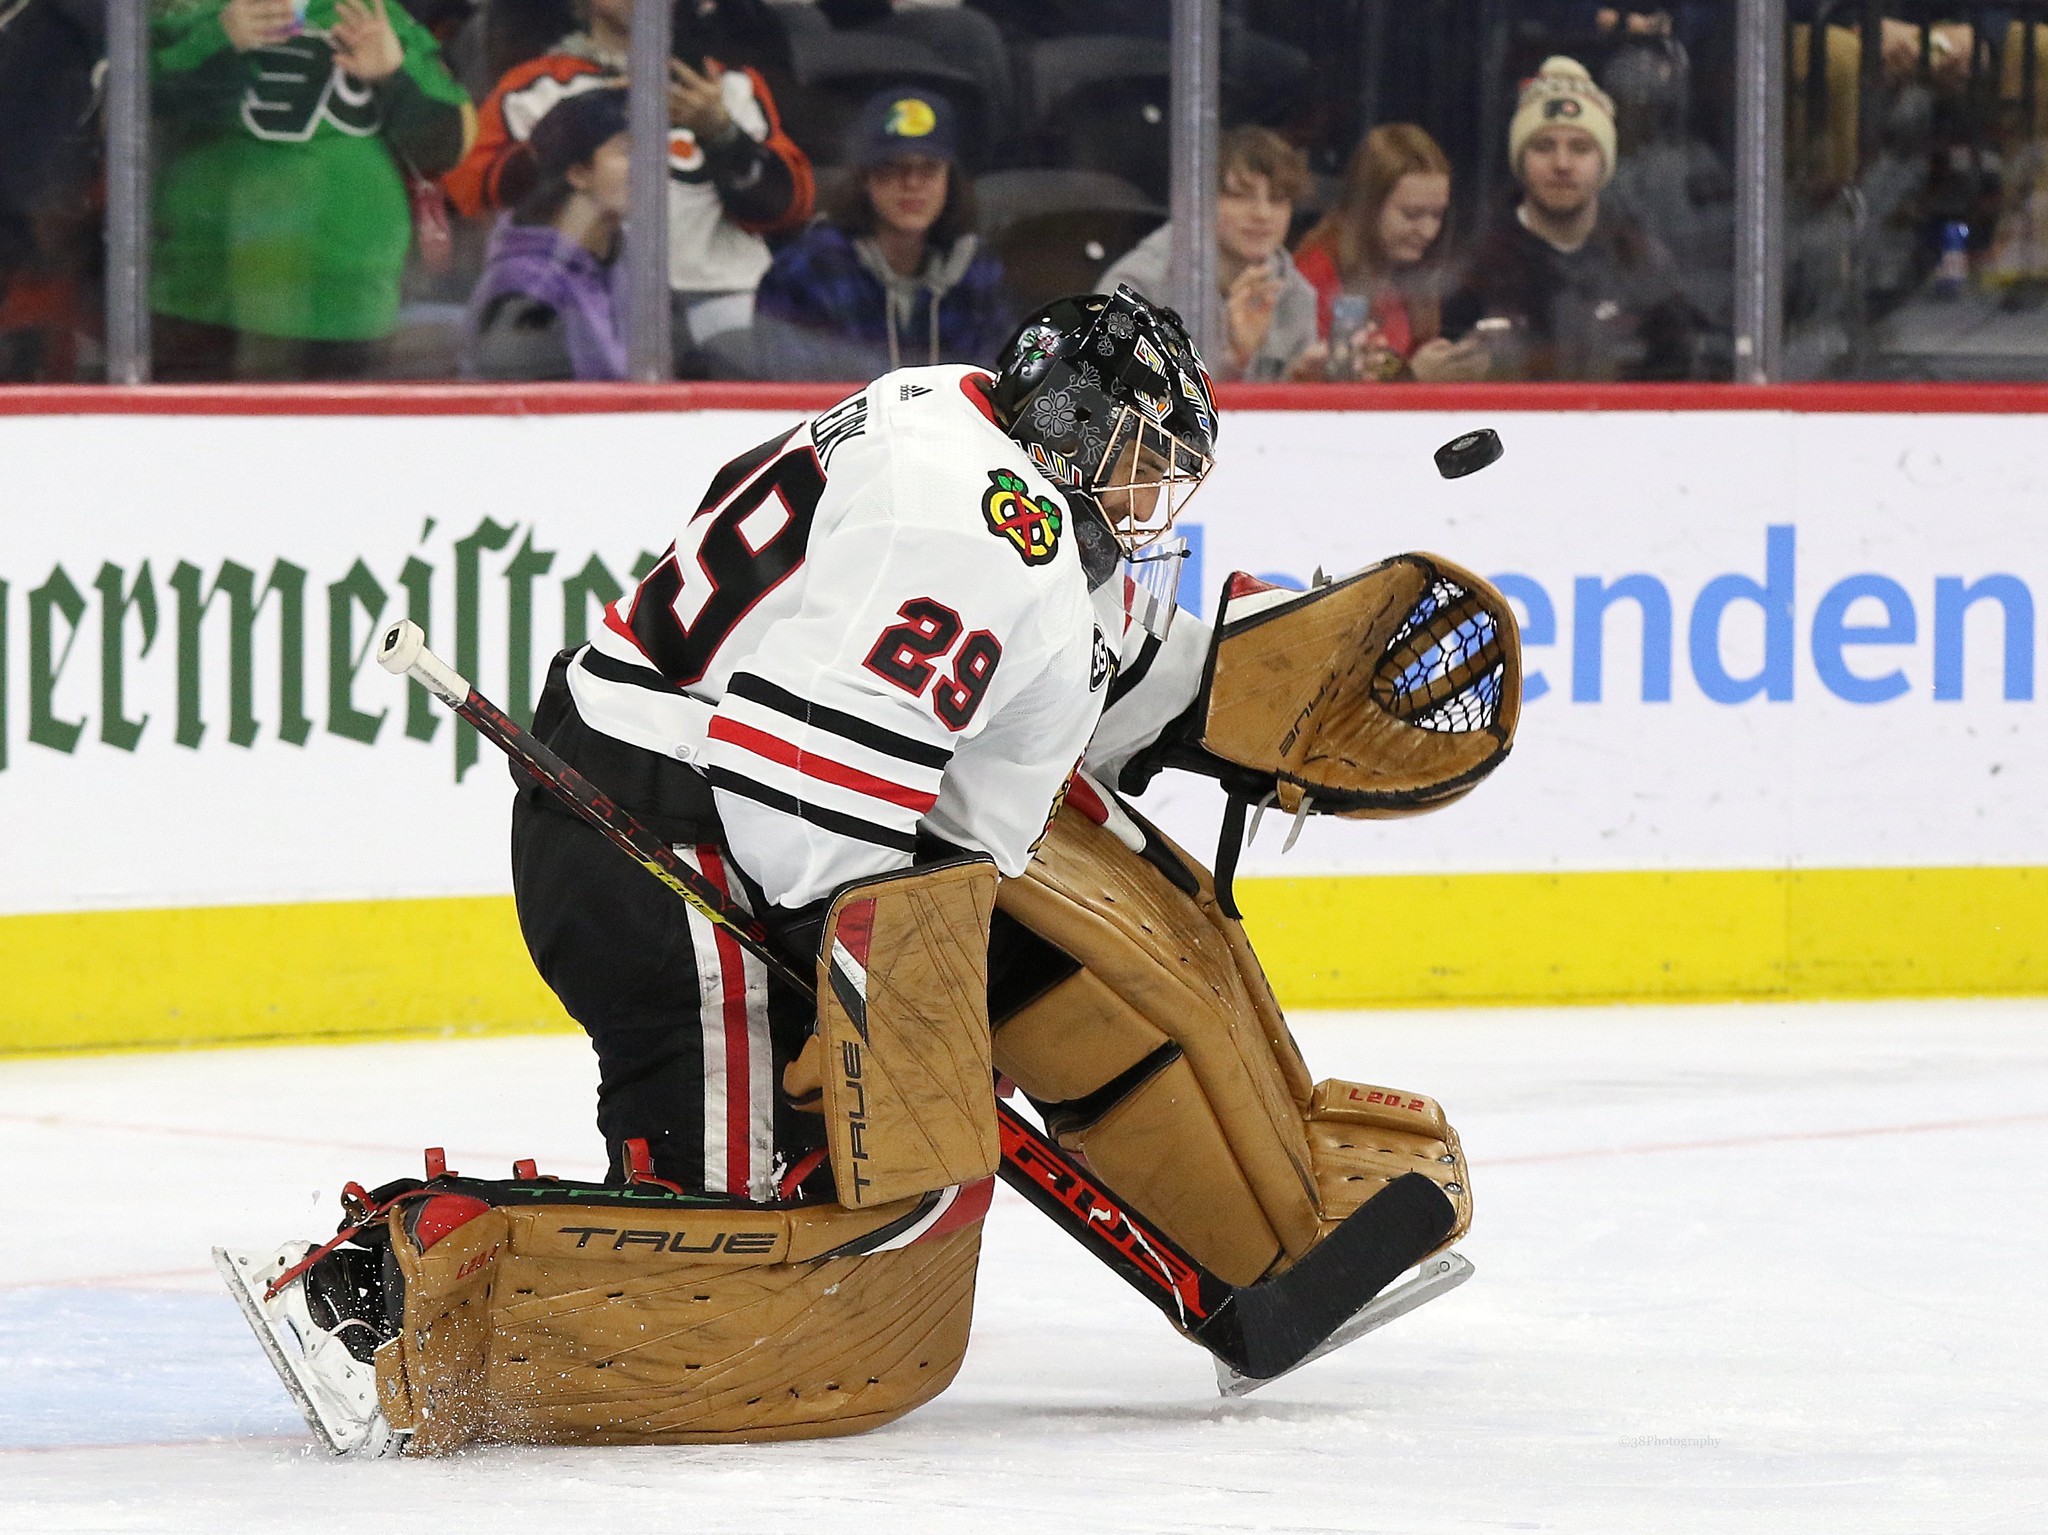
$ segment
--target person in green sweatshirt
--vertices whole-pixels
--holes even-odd
[[[444,65],[433,37],[392,0],[152,0],[151,37],[157,164],[151,275],[155,376],[167,382],[247,378],[348,378],[372,373],[397,317],[401,274],[412,233],[406,173],[432,178],[458,163],[474,133],[474,108]]]

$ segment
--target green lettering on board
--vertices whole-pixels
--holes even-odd
[[[158,623],[158,610],[150,562],[144,559],[133,585],[124,593],[124,569],[110,562],[103,563],[94,583],[101,596],[101,741],[123,751],[134,752],[150,716],[133,719],[127,717],[125,703],[126,655],[126,617],[132,607],[140,615],[143,639],[138,658],[146,657],[154,644]]]
[[[455,541],[456,561],[456,670],[476,684],[481,656],[480,623],[480,559],[482,549],[501,550],[510,543],[516,526],[501,525],[486,515],[471,534]],[[479,757],[479,744],[473,726],[459,725],[456,732],[456,782],[460,782]]]
[[[54,691],[76,640],[85,612],[85,601],[60,563],[42,585],[30,591],[27,598],[29,631],[29,741],[66,754],[74,752],[85,721],[63,721],[55,715]],[[52,659],[52,614],[62,615],[69,631],[61,654]]]
[[[328,733],[373,745],[389,710],[381,709],[373,715],[356,708],[353,695],[354,678],[379,637],[378,626],[389,596],[360,557],[352,566],[347,576],[329,586],[328,678]],[[368,620],[367,632],[360,647],[354,642],[354,610],[360,606]]]
[[[600,610],[623,596],[623,587],[594,552],[577,573],[565,579],[563,585],[563,618],[564,648],[574,650],[587,643],[590,630],[590,605],[594,599]]]

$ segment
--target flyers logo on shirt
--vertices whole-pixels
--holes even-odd
[[[688,175],[702,170],[705,164],[705,156],[694,132],[686,128],[672,128],[669,135],[669,159],[671,174]]]
[[[1065,513],[1058,503],[1049,498],[1032,496],[1024,480],[1011,470],[989,470],[991,483],[982,500],[982,511],[991,532],[1010,541],[1028,566],[1044,565],[1056,556],[1064,526]]]

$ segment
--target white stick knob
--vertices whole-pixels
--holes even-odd
[[[426,647],[424,630],[417,624],[406,618],[397,622],[386,631],[377,653],[378,664],[393,674],[407,676],[420,683],[452,706],[465,702],[471,690],[469,682]]]

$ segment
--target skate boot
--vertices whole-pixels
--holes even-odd
[[[269,1255],[213,1249],[216,1266],[288,1391],[326,1447],[335,1454],[372,1458],[398,1454],[408,1436],[392,1429],[378,1401],[372,1357],[377,1346],[395,1334],[384,1312],[381,1252],[353,1246],[337,1247],[266,1298],[270,1285],[316,1250],[313,1243],[293,1240]]]

